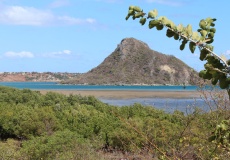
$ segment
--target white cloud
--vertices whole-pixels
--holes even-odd
[[[54,17],[51,13],[47,11],[43,11],[30,7],[12,6],[9,7],[5,7],[0,13],[0,23],[6,24],[21,25],[32,25],[37,26],[49,23],[54,19]]]
[[[44,10],[41,10],[31,7],[13,6],[10,6],[1,8],[0,17],[0,23],[4,24],[17,25],[29,25],[34,26],[53,25],[74,25],[87,24],[91,24],[96,22],[96,20],[91,18],[86,19],[82,19],[68,16],[58,16],[53,14],[52,12]]]
[[[145,0],[149,3],[156,3],[165,5],[174,6],[175,7],[184,5],[186,2],[187,1],[177,0]]]
[[[71,53],[71,51],[69,50],[62,50],[64,51],[53,52],[49,54],[56,55],[70,55]]]
[[[71,51],[69,50],[63,50],[63,52],[62,50],[63,54],[71,54]]]
[[[72,53],[72,51],[68,50],[64,50],[62,51],[52,52],[43,54],[43,57],[48,57],[55,58],[62,57],[67,55],[71,55]]]
[[[15,58],[13,57],[26,58],[33,58],[34,57],[33,53],[25,51],[19,52],[7,51],[9,52],[4,53],[4,56],[6,57]]]

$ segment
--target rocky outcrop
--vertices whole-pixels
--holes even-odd
[[[150,49],[147,44],[143,42],[133,38],[124,38],[117,47],[100,65],[86,73],[80,75],[73,79],[64,82],[62,83],[79,84],[109,84],[116,85],[131,84],[129,85],[137,84],[141,84],[150,85],[159,84],[163,85],[168,84],[175,85],[190,84],[194,84],[199,78],[197,72],[180,60],[173,56],[163,54],[156,51]]]

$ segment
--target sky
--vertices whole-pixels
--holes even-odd
[[[215,54],[228,56],[230,53],[230,29],[229,31],[230,22],[228,14],[230,5],[230,0],[156,0],[59,0],[0,0],[0,72],[61,72],[84,73],[99,65],[108,56],[114,51],[122,39],[132,37],[147,43],[151,49],[167,55],[173,55],[183,61],[191,67],[198,71],[202,70],[204,62],[199,61],[199,50],[197,49],[193,55],[187,47],[184,51],[179,50],[180,42],[166,37],[166,31],[158,31],[155,29],[148,29],[148,25],[141,26],[138,20],[133,20],[130,18],[127,22],[125,19],[130,5],[139,6],[146,12],[154,9],[158,10],[159,16],[165,16],[176,24],[182,23],[185,26],[190,23],[195,31],[198,29],[200,20],[208,17],[216,18],[216,32],[213,44]]]

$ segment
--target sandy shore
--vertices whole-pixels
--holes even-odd
[[[44,94],[50,91],[59,93],[67,95],[71,94],[75,95],[90,96],[94,96],[97,98],[110,98],[119,99],[138,98],[196,98],[200,97],[200,93],[197,91],[136,91],[118,90],[38,90],[43,94]]]

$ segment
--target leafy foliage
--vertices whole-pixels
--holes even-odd
[[[146,155],[153,154],[159,157],[172,157],[183,158],[182,153],[189,152],[189,156],[199,156],[208,159],[212,154],[212,158],[219,155],[226,157],[223,153],[227,153],[227,149],[222,150],[219,148],[215,150],[217,144],[221,143],[221,137],[225,138],[229,130],[226,126],[222,127],[224,132],[214,131],[216,136],[211,144],[207,138],[213,136],[210,132],[216,125],[220,124],[222,119],[227,119],[221,116],[219,121],[213,121],[217,117],[217,113],[208,113],[202,114],[198,109],[190,115],[185,116],[182,112],[176,111],[172,114],[168,114],[161,110],[136,104],[130,106],[116,107],[105,104],[93,97],[83,97],[79,95],[71,95],[67,96],[51,92],[44,95],[36,91],[26,90],[21,90],[5,87],[0,87],[0,159],[8,159],[78,159],[84,157],[84,159],[102,159],[109,152],[126,152],[139,154],[145,152]],[[223,141],[222,148],[230,148],[226,143],[226,137]],[[229,128],[228,124],[224,123]],[[97,151],[104,151],[103,153]]]
[[[217,125],[215,131],[212,133],[214,133],[210,138],[209,136],[209,141],[213,142],[213,141],[218,144],[220,144],[226,147],[227,148],[229,148],[230,146],[230,120],[224,120],[219,124]]]

